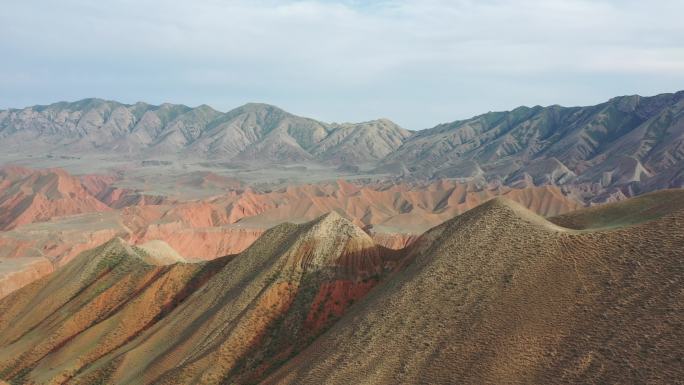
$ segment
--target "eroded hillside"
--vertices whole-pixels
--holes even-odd
[[[683,191],[674,190],[597,208],[586,209],[557,218],[581,219],[587,225],[578,230],[560,226],[507,199],[497,197],[426,232],[407,248],[395,252],[377,245],[365,231],[334,212],[303,224],[281,224],[265,232],[255,243],[240,254],[197,264],[183,263],[169,247],[154,243],[138,249],[119,239],[82,254],[56,272],[0,300],[0,378],[13,383],[126,384],[184,384],[261,383],[265,384],[580,383],[643,383],[666,384],[682,377],[681,357],[684,256],[684,208],[678,205]],[[653,214],[638,221],[624,222],[625,214],[636,210]],[[604,226],[606,219],[622,225]],[[673,202],[668,211],[661,202]]]

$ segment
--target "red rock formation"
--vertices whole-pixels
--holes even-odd
[[[338,280],[322,284],[310,308],[305,320],[304,326],[309,332],[314,333],[319,331],[336,318],[342,316],[349,306],[359,299],[365,296],[379,282],[378,278],[370,278],[362,281],[344,280]]]
[[[503,195],[545,216],[561,214],[580,207],[580,202],[564,195],[557,187],[548,186],[513,189],[499,186],[485,187],[445,180],[423,185],[394,184],[358,185],[341,180],[331,183],[290,186],[275,191],[259,192],[252,189],[231,190],[218,197],[188,202],[170,202],[112,187],[116,178],[94,175],[84,176],[79,180],[60,170],[35,171],[17,167],[9,167],[0,171],[0,196],[8,198],[0,202],[0,207],[9,207],[0,218],[13,227],[24,225],[7,232],[0,232],[0,250],[4,258],[43,257],[58,265],[62,265],[84,250],[100,245],[116,235],[133,244],[140,244],[155,240],[165,241],[184,257],[205,260],[240,252],[249,246],[269,227],[285,222],[305,222],[331,211],[339,212],[358,226],[367,228],[376,243],[389,249],[400,249],[413,242],[418,234],[495,196]],[[113,211],[95,198],[93,194],[115,207],[127,206]],[[30,201],[32,205],[17,205],[22,199]],[[30,273],[25,283],[38,275]]]
[[[0,230],[8,230],[24,224],[49,220],[54,217],[84,213],[111,210],[105,204],[99,201],[86,190],[78,179],[59,169],[36,170],[30,171],[16,167],[8,167],[0,170]]]
[[[540,373],[547,382],[570,374],[574,383],[585,383],[600,376],[601,382],[667,383],[668,379],[681,377],[677,359],[681,341],[677,268],[684,236],[681,232],[683,192],[674,190],[555,218],[582,231],[559,226],[506,199],[496,198],[425,233],[407,249],[396,252],[376,245],[365,231],[333,212],[305,224],[281,224],[266,231],[253,245],[238,255],[195,264],[173,263],[184,260],[160,241],[137,248],[118,238],[80,256],[55,273],[0,300],[0,377],[13,383],[204,384],[239,383],[363,383],[460,383],[526,383],[532,373]],[[576,371],[578,360],[589,356],[609,371]],[[661,333],[642,333],[651,324],[661,325]],[[642,346],[655,346],[654,355],[644,355]],[[591,356],[605,346],[610,355]],[[563,368],[554,367],[559,355]],[[662,246],[654,255],[652,244]],[[640,370],[623,371],[632,365]],[[161,252],[154,257],[147,250]]]
[[[158,195],[152,195],[146,194],[133,190],[114,187],[110,187],[98,195],[98,199],[109,206],[116,209],[132,206],[159,205],[171,203],[171,200],[164,196]]]
[[[104,192],[120,178],[113,175],[88,174],[86,175],[81,175],[79,178],[83,186],[90,194],[94,196],[98,196]]]
[[[210,260],[217,257],[239,253],[249,246],[263,233],[265,229],[232,227],[189,228],[180,223],[174,223],[157,225],[153,224],[146,228],[143,234],[138,237],[131,237],[131,241],[137,244],[155,240],[163,240],[186,258]]]

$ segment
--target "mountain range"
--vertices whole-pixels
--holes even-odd
[[[65,152],[70,154],[105,153],[137,159],[170,155],[185,158],[278,162],[296,162],[315,161],[335,163],[349,162],[354,164],[377,161],[399,147],[411,133],[388,120],[379,120],[355,124],[330,124],[296,116],[270,105],[251,103],[223,114],[205,105],[194,108],[181,105],[165,104],[154,106],[143,103],[129,105],[97,99],[87,99],[73,103],[58,103],[47,106],[38,106],[17,110],[0,111],[0,136],[3,148],[35,153],[41,151]]]
[[[635,193],[631,189],[641,191],[684,186],[684,91],[673,94],[664,94],[651,97],[629,96],[617,97],[599,105],[587,107],[521,107],[508,112],[491,112],[467,120],[444,124],[414,134],[395,151],[382,160],[383,168],[404,168],[412,174],[465,178],[482,177],[488,180],[499,180],[506,185],[573,184],[585,184],[592,188],[621,187],[629,194]]]
[[[196,163],[225,170],[245,162],[250,165],[319,164],[337,167],[343,171],[414,180],[453,178],[501,184],[514,187],[549,184],[567,187],[588,202],[603,202],[664,188],[683,187],[684,180],[684,91],[650,97],[632,96],[617,97],[599,105],[584,107],[520,107],[511,111],[493,112],[415,132],[406,130],[386,119],[357,123],[331,124],[297,116],[270,105],[251,103],[223,114],[205,105],[194,108],[170,104],[155,106],[143,103],[129,105],[96,99],[0,111],[0,150],[8,154],[22,153],[24,157],[77,157],[95,154],[117,160],[141,161],[148,165],[157,162],[177,162],[186,165]]]
[[[118,238],[79,255],[64,267],[0,300],[0,378],[14,383],[123,384],[287,384],[618,383],[669,383],[684,376],[681,363],[682,319],[682,262],[684,211],[682,190],[665,190],[617,203],[573,212],[547,220],[506,199],[497,197],[429,230],[407,248],[392,251],[375,244],[365,231],[334,212],[302,224],[281,224],[267,231],[244,252],[207,262],[188,264],[157,246],[155,256]],[[638,218],[633,212],[649,213]]]

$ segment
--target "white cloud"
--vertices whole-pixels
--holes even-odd
[[[328,120],[359,120],[385,115],[415,129],[493,109],[511,108],[518,104],[593,103],[620,93],[656,93],[684,88],[684,27],[679,19],[684,10],[682,1],[667,0],[651,1],[520,0],[324,1],[210,0],[189,1],[135,0],[93,1],[5,0],[0,17],[0,51],[6,53],[0,64],[0,105],[15,106],[88,96],[97,96],[132,101],[206,103],[225,109],[252,100],[268,102]]]

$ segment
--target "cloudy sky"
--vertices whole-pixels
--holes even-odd
[[[419,129],[493,110],[511,109],[519,105],[591,105],[623,93],[648,95],[684,89],[684,1],[678,0],[497,0],[343,1],[208,0],[176,1],[147,0],[3,0],[0,9],[0,109],[94,97],[128,102],[208,104],[222,112],[250,101],[272,103],[294,113],[327,121],[361,121],[385,116],[408,128]]]

